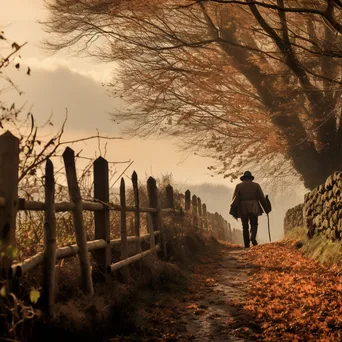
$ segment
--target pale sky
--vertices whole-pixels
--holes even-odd
[[[89,136],[96,135],[98,129],[101,135],[112,136],[122,136],[120,129],[115,123],[111,122],[108,113],[123,104],[107,95],[101,83],[111,80],[113,75],[113,66],[93,60],[68,56],[65,51],[52,56],[43,50],[40,43],[45,35],[41,26],[37,21],[45,19],[47,14],[44,8],[44,0],[0,0],[1,7],[0,16],[0,25],[7,38],[21,44],[27,41],[27,45],[20,53],[22,57],[21,63],[29,65],[32,71],[31,77],[26,76],[24,70],[18,71],[13,67],[10,73],[11,78],[24,92],[21,102],[27,102],[27,108],[32,107],[32,111],[38,122],[45,122],[53,111],[53,121],[58,128],[65,116],[66,108],[68,109],[68,120],[64,140],[71,140]],[[231,187],[236,185],[221,176],[211,177],[206,167],[213,161],[183,152],[175,139],[171,140],[151,138],[147,140],[125,138],[124,139],[108,141],[106,158],[110,161],[134,160],[133,164],[126,173],[130,175],[134,169],[142,180],[147,176],[158,176],[165,174],[172,173],[174,180],[179,184],[189,184],[208,183],[221,184]],[[301,202],[304,188],[300,187],[292,192],[291,198],[286,194],[281,202],[281,207],[275,208],[272,220],[277,227],[276,238],[282,237],[282,222],[286,209]],[[82,149],[82,156],[92,157],[99,154],[96,141],[73,145],[72,148],[77,152]],[[118,164],[116,168],[119,174],[123,171],[127,164]],[[239,229],[240,223],[234,223]],[[262,222],[265,227],[265,217]],[[227,203],[228,212],[230,203]],[[19,103],[16,96],[15,101]]]
[[[54,122],[60,125],[65,115],[65,109],[68,108],[68,116],[67,129],[65,135],[65,140],[97,134],[96,129],[103,135],[112,136],[123,136],[118,126],[110,120],[109,112],[122,104],[107,95],[101,83],[112,79],[112,66],[91,59],[71,57],[65,52],[52,55],[43,50],[40,43],[46,35],[38,21],[46,18],[47,13],[44,8],[44,0],[36,0],[24,1],[14,0],[8,1],[1,0],[0,24],[3,28],[8,39],[13,40],[20,44],[27,41],[27,46],[21,51],[22,63],[28,64],[32,71],[31,77],[27,77],[24,72],[12,71],[11,77],[24,93],[22,101],[27,101],[27,106],[33,106],[32,111],[39,122],[44,122],[53,111]],[[158,175],[172,172],[174,179],[181,183],[188,182],[193,183],[208,182],[223,184],[230,186],[230,182],[218,176],[210,177],[207,167],[212,161],[194,155],[182,152],[176,140],[156,139],[143,140],[126,138],[122,141],[117,140],[108,142],[107,151],[108,160],[118,161],[131,159],[135,161],[132,167],[140,174],[149,174]],[[90,157],[94,155],[98,143],[81,144],[74,149],[83,148],[83,154]]]

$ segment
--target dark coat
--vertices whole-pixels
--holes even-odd
[[[244,180],[236,186],[233,197],[233,201],[231,209],[231,213],[234,217],[259,216],[263,214],[263,212],[269,213],[270,210],[263,192],[259,184],[254,182],[250,180]]]

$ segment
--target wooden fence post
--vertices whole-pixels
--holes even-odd
[[[73,212],[73,218],[77,244],[79,248],[79,253],[81,273],[81,284],[86,294],[93,296],[94,292],[93,288],[93,284],[91,274],[90,263],[87,244],[86,234],[84,224],[82,212],[83,211],[81,195],[77,179],[75,161],[74,152],[71,148],[67,147],[63,154],[63,158],[65,166],[70,199],[75,205]]]
[[[43,288],[42,299],[44,310],[51,318],[54,314],[55,294],[55,275],[56,253],[56,227],[55,204],[55,192],[54,169],[52,162],[48,159],[46,162],[45,175],[45,210],[44,233],[44,245],[43,278]]]
[[[232,243],[233,242],[232,233],[231,226],[229,222],[227,222],[228,234],[228,241]]]
[[[167,208],[170,208],[175,209],[174,202],[174,196],[173,187],[169,184],[166,188],[166,198]]]
[[[109,274],[107,270],[111,263],[110,233],[110,215],[108,203],[109,203],[109,186],[108,163],[104,158],[100,157],[95,160],[93,165],[94,175],[94,199],[105,204],[104,206],[104,210],[99,212],[95,212],[95,240],[102,239],[108,243],[105,248],[93,251],[93,255],[98,267],[98,276],[104,280],[109,279]]]
[[[193,223],[193,227],[196,231],[198,229],[198,225],[197,208],[197,198],[194,194],[192,197],[192,207]]]
[[[220,214],[219,217],[219,225],[220,239],[223,240],[224,240],[224,233],[223,222],[223,218]]]
[[[197,200],[198,216],[198,225],[199,229],[203,229],[203,225],[202,208],[201,200],[198,196]]]
[[[190,210],[191,200],[191,195],[190,190],[186,190],[185,195],[185,211],[189,211]]]
[[[228,233],[228,223],[225,219],[224,222],[224,226],[225,236],[225,240],[227,241],[229,240]]]
[[[168,215],[171,219],[172,224],[173,228],[173,234],[174,232],[177,237],[179,233],[180,216],[176,215],[175,214],[174,194],[173,187],[169,184],[166,188],[166,208],[170,208],[174,210],[174,212],[172,212],[168,213]]]
[[[151,215],[148,213],[146,213],[146,219],[147,231],[150,236],[150,249],[154,248],[155,246],[155,237],[153,228],[152,219]]]
[[[15,240],[16,220],[18,197],[18,178],[19,156],[19,139],[8,131],[0,136],[0,197],[3,197],[5,201],[4,207],[0,208],[0,239],[2,243],[0,250],[5,252],[5,256],[2,257],[1,274],[4,278],[11,279],[10,272],[13,259],[7,255],[6,250],[9,246],[15,246]],[[7,290],[11,290],[11,285],[9,280],[7,283],[8,287]]]
[[[208,218],[206,204],[203,203],[202,206],[202,210],[203,224],[203,228],[206,230],[208,230]]]
[[[219,219],[220,235],[222,240],[226,239],[225,238],[224,225],[224,220],[222,216],[223,215],[219,215]]]
[[[215,233],[217,238],[219,238],[218,231],[219,233],[219,214],[216,212],[215,211],[214,218],[214,228],[215,226],[214,231]]]
[[[141,253],[142,249],[141,247],[140,232],[140,202],[138,184],[138,177],[136,172],[134,171],[132,175],[132,180],[134,196],[134,201],[136,210],[134,214],[134,229],[135,235],[138,239],[136,243],[136,253]]]
[[[224,220],[221,214],[220,217],[220,222],[219,220],[220,224],[221,240],[225,240],[225,235],[224,224]]]
[[[147,183],[148,197],[149,207],[157,209],[157,213],[150,213],[152,221],[153,231],[155,231],[159,230],[160,232],[161,242],[161,246],[163,257],[166,258],[167,256],[165,235],[162,222],[161,212],[160,205],[158,197],[158,191],[156,183],[156,181],[153,177],[149,177]]]
[[[228,233],[227,226],[227,222],[223,217],[223,226],[224,234],[224,238],[227,242],[228,238]]]
[[[124,260],[128,258],[128,247],[127,232],[126,211],[126,202],[125,187],[125,183],[123,178],[121,179],[120,190],[120,194],[121,216],[121,260]],[[129,270],[128,266],[126,266],[122,268],[123,281],[127,284],[129,277]]]

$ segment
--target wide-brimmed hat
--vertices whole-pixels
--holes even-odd
[[[246,171],[245,173],[244,171],[244,175],[240,177],[240,179],[241,181],[246,180],[254,180],[254,176],[252,175],[250,171]]]

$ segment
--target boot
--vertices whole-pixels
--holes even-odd
[[[250,239],[248,230],[244,229],[243,230],[243,236],[245,248],[249,248],[250,246]]]
[[[257,229],[259,227],[255,226],[252,226],[251,229],[251,241],[253,245],[254,246],[258,245],[258,242],[256,241]]]

